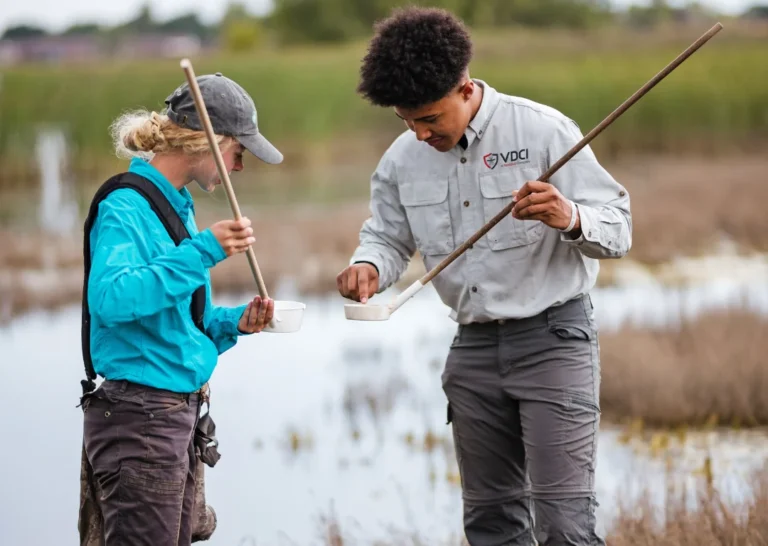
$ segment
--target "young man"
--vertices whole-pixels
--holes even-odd
[[[590,149],[586,147],[544,184],[535,180],[583,137],[575,123],[553,108],[498,92],[485,82],[469,77],[468,66],[473,52],[470,38],[462,23],[446,11],[410,7],[379,23],[363,62],[359,92],[375,105],[392,107],[408,128],[386,151],[371,179],[371,216],[362,227],[359,246],[348,267],[336,278],[341,295],[362,302],[396,282],[417,250],[430,270],[515,198],[514,211],[432,281],[435,288],[459,325],[442,375],[463,489],[465,535],[472,546],[531,545],[603,545],[595,529],[595,477],[600,375],[597,333],[589,291],[595,285],[600,259],[623,257],[631,247],[631,219],[628,192],[603,169]]]

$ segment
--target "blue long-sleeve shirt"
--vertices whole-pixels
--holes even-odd
[[[90,236],[92,262],[88,288],[88,304],[92,318],[91,337],[91,353],[95,371],[107,379],[124,380],[176,392],[192,392],[200,388],[211,376],[220,354],[234,346],[240,334],[237,324],[246,306],[231,308],[212,305],[209,269],[225,258],[226,254],[209,228],[199,233],[195,223],[192,196],[186,188],[178,190],[152,165],[142,159],[133,159],[128,170],[148,179],[157,185],[180,216],[191,236],[177,247],[145,198],[132,189],[118,189],[101,202]],[[204,283],[208,292],[203,323],[208,335],[203,334],[193,322],[190,310],[192,293]]]

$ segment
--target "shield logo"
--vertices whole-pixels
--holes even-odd
[[[490,169],[494,169],[498,163],[498,153],[489,153],[482,157],[486,166]]]

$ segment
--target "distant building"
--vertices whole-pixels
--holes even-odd
[[[113,52],[113,57],[124,58],[174,57],[192,56],[200,52],[202,45],[200,38],[194,35],[178,34],[143,34],[125,37],[118,41]]]
[[[101,57],[99,41],[91,36],[44,36],[12,40],[0,40],[0,64],[14,64],[26,62],[35,62],[88,61]]]
[[[142,34],[115,38],[107,38],[101,35],[59,36],[46,36],[7,40],[0,40],[0,65],[11,65],[29,62],[73,63],[92,61],[105,58],[127,58],[131,59],[192,56],[199,53],[203,47],[201,41],[197,36],[184,34]]]

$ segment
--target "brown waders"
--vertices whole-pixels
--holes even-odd
[[[78,526],[81,546],[111,546],[126,545],[181,546],[210,538],[216,526],[216,512],[205,503],[204,481],[204,464],[213,467],[220,457],[216,449],[215,426],[208,413],[199,418],[202,404],[208,402],[207,388],[191,394],[173,393],[128,382],[106,380],[99,388],[83,397],[84,435],[81,468],[81,494]]]

